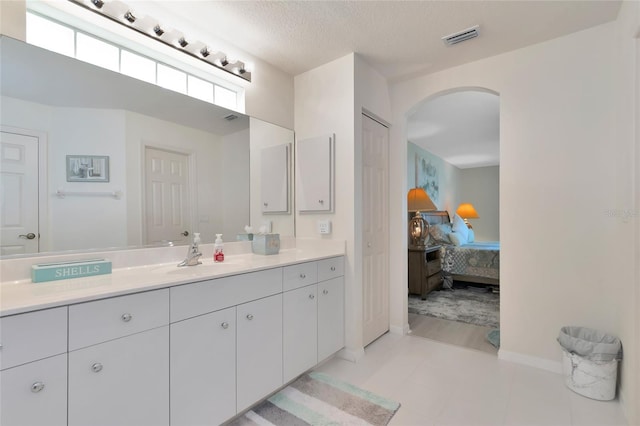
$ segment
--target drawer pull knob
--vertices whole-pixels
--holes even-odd
[[[249,320],[253,320],[254,316],[251,314],[247,314],[246,318]]]
[[[94,363],[91,368],[93,372],[97,373],[101,371],[102,371],[103,367],[104,366],[100,363]]]
[[[327,295],[328,294],[328,290],[326,289],[324,289],[323,292],[324,295]]]
[[[309,295],[309,299],[313,300],[315,297],[315,295],[311,294]]]
[[[37,393],[43,390],[45,386],[44,383],[40,382],[36,382],[31,385],[31,390],[33,393]]]
[[[121,316],[122,321],[127,322],[131,321],[132,317],[132,315],[128,313],[126,313]]]
[[[301,279],[305,279],[306,277],[307,276],[303,273],[301,273],[300,276]]]
[[[229,323],[227,322],[223,322],[221,325],[222,328],[224,329],[228,329],[229,325]]]
[[[335,266],[331,266],[330,270],[334,272],[336,270]]]

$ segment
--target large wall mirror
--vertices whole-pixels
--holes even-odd
[[[185,244],[199,231],[204,243],[213,242],[216,233],[224,233],[226,241],[233,241],[248,223],[257,229],[265,223],[282,236],[294,236],[292,173],[280,174],[288,177],[283,187],[288,208],[273,213],[260,208],[262,193],[260,174],[265,172],[260,162],[263,150],[282,144],[286,159],[274,163],[292,168],[293,131],[107,70],[3,36],[0,40],[0,82],[1,96],[0,121],[2,137],[0,155],[0,213],[2,256],[176,244]]]

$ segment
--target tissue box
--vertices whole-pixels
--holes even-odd
[[[252,243],[252,250],[254,254],[268,255],[279,254],[280,244],[279,234],[258,234],[254,235]]]
[[[237,233],[236,240],[239,241],[252,241],[253,239],[254,234],[252,233],[239,233],[238,235]]]

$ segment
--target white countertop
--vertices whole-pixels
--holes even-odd
[[[239,254],[226,254],[224,263],[214,263],[210,257],[204,258],[201,265],[186,267],[177,267],[177,262],[115,268],[111,274],[39,283],[32,283],[30,279],[24,279],[2,282],[0,286],[0,316],[16,314],[31,311],[149,290],[268,269],[304,262],[344,255],[344,242],[336,244],[310,243],[306,242],[294,248],[282,249],[279,254],[266,256],[249,253]]]

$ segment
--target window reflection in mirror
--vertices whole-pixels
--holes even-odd
[[[295,234],[292,211],[270,215],[254,209],[254,197],[259,197],[259,154],[253,154],[252,142],[293,144],[293,132],[129,77],[7,38],[1,37],[1,115],[3,163],[0,167],[2,174],[2,255],[73,250],[136,247],[152,244],[178,244],[191,240],[182,233],[201,232],[203,243],[212,243],[216,233],[224,233],[226,241],[233,241],[248,223],[258,228],[264,221],[271,223],[273,231],[287,237]],[[109,182],[67,182],[66,155],[109,156]],[[154,234],[155,226],[166,226],[171,234]],[[76,194],[62,197],[55,195],[59,189]],[[18,201],[23,196],[32,200],[30,205]],[[40,238],[25,239],[29,233],[40,234]],[[35,212],[35,218],[28,218],[27,211]],[[117,191],[122,195],[118,198],[109,195]],[[162,179],[155,174],[163,171]]]

